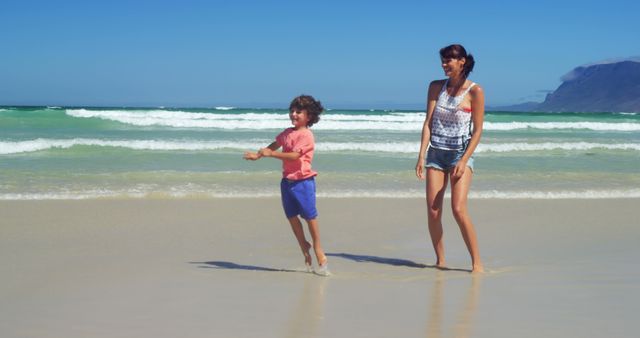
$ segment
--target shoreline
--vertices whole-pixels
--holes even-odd
[[[139,194],[115,193],[111,195],[101,195],[76,193],[58,194],[39,193],[31,194],[19,194],[15,193],[0,195],[0,203],[4,202],[73,201],[136,201],[147,200],[160,201],[164,200],[171,201],[223,200],[258,199],[280,199],[279,193],[249,193],[219,194],[194,193],[185,195],[181,193],[174,194],[164,193],[143,193]],[[593,190],[581,191],[560,191],[556,192],[542,191],[517,192],[477,191],[470,191],[468,201],[482,201],[492,200],[499,201],[522,200],[540,201],[547,200],[615,200],[640,199],[640,190],[636,189],[625,190],[597,191]],[[425,199],[424,192],[418,193],[407,192],[395,194],[387,192],[350,193],[320,193],[316,195],[318,199],[383,199],[398,200]],[[445,193],[445,199],[450,199],[450,190]]]

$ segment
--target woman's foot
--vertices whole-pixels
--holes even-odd
[[[474,264],[472,267],[472,273],[483,273],[484,271],[483,265],[481,264]]]

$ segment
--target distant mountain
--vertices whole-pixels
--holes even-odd
[[[614,63],[593,65],[586,67],[579,67],[563,77],[564,82],[553,92],[547,95],[545,101],[538,106],[536,110],[547,111],[621,112],[640,112],[640,62],[628,61]]]
[[[640,62],[636,61],[619,61],[621,62],[604,63],[579,67],[562,77],[563,83],[553,92],[548,94],[544,102],[537,104],[526,103],[520,105],[501,107],[495,107],[495,110],[561,112],[640,112]]]

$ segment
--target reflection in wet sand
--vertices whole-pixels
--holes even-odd
[[[325,289],[327,283],[330,278],[318,277],[310,277],[305,279],[297,304],[293,307],[284,337],[290,338],[309,337],[314,337],[318,336],[318,329],[321,323],[324,319],[324,311]]]
[[[426,337],[431,338],[436,338],[449,337],[452,335],[443,334],[443,325],[445,314],[445,305],[444,300],[445,296],[444,285],[448,281],[445,271],[438,271],[436,277],[433,287],[430,299],[431,304],[427,320]],[[479,288],[482,275],[478,274],[471,274],[469,287],[464,301],[464,305],[456,319],[453,337],[460,338],[465,338],[470,337],[471,330],[473,326],[473,319],[476,313],[479,295]]]

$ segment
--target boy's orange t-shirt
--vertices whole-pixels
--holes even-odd
[[[276,142],[282,146],[282,152],[298,152],[301,156],[296,160],[283,160],[283,177],[290,180],[300,180],[309,178],[317,175],[317,172],[312,170],[311,165],[314,153],[315,143],[313,133],[307,128],[297,130],[293,128],[286,129],[276,137]]]

